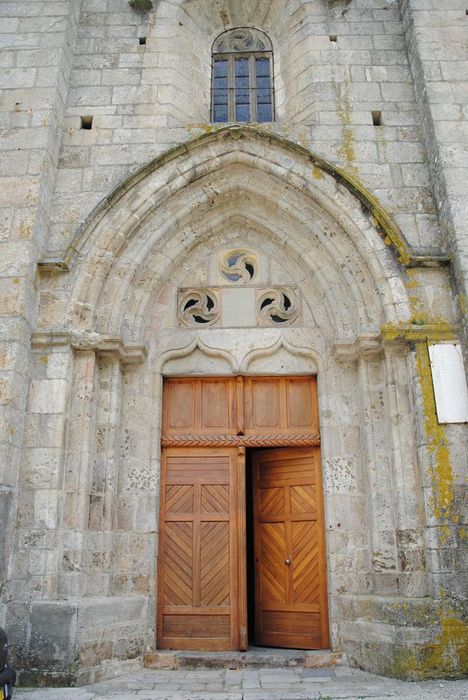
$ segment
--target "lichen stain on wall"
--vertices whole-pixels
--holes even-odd
[[[346,161],[348,169],[353,175],[357,175],[357,169],[355,163],[356,158],[355,149],[355,136],[353,130],[352,109],[349,94],[349,80],[344,80],[341,91],[336,83],[334,83],[336,95],[336,107],[337,113],[341,122],[341,130],[342,144],[338,151],[338,156]]]
[[[436,634],[433,643],[413,648],[407,648],[399,652],[388,671],[392,675],[403,678],[408,678],[413,680],[438,677],[464,677],[468,672],[468,625],[458,618],[454,610],[442,602],[438,613],[439,617],[440,632]]]
[[[453,510],[454,499],[453,486],[453,473],[447,439],[444,427],[438,423],[437,417],[428,349],[427,343],[416,343],[416,363],[423,405],[424,427],[428,442],[427,447],[433,461],[433,500],[432,505],[435,517],[439,520],[448,521],[452,524],[457,524],[460,518]],[[449,535],[445,533],[445,538]]]

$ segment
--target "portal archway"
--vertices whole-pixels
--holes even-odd
[[[79,516],[75,523],[63,518],[64,539],[79,531],[79,556],[87,562],[99,535],[107,538],[109,555],[102,558],[100,575],[125,583],[107,595],[120,624],[133,625],[135,613],[141,624],[140,647],[154,646],[156,550],[161,444],[162,378],[171,374],[317,374],[325,499],[332,647],[347,650],[358,640],[362,593],[379,597],[382,572],[389,590],[398,591],[398,565],[394,534],[398,528],[422,528],[422,517],[418,502],[419,475],[415,439],[409,431],[404,442],[389,426],[411,421],[410,369],[405,348],[382,343],[381,325],[404,323],[411,317],[402,264],[411,257],[403,240],[379,205],[341,172],[298,146],[249,127],[216,131],[180,147],[142,169],[101,204],[78,233],[65,262],[70,272],[60,276],[43,269],[43,328],[61,328],[60,334],[43,332],[53,353],[67,348],[67,380],[71,382],[70,405],[62,411],[69,424],[64,451],[65,503],[79,503]],[[214,295],[213,306],[222,310],[208,325],[184,323],[182,302],[188,292]],[[222,262],[241,250],[256,260],[257,271],[246,285],[222,276]],[[282,293],[284,317],[275,312],[265,319],[263,302]],[[137,547],[130,576],[121,549],[130,539]],[[396,485],[404,482],[410,487],[400,498]],[[88,574],[85,563],[76,578]],[[296,315],[287,314],[294,300]]]

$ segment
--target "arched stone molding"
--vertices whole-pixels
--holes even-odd
[[[208,163],[217,157],[221,157],[223,162],[216,160],[213,168],[217,170],[224,164],[232,164],[239,152],[252,155],[259,170],[269,163],[272,172],[285,177],[288,184],[292,184],[307,192],[337,220],[337,209],[333,207],[333,198],[336,194],[336,183],[343,185],[361,203],[363,208],[372,219],[372,224],[377,231],[389,238],[387,245],[393,246],[404,264],[416,262],[407,243],[376,198],[361,186],[343,170],[298,144],[256,127],[236,125],[212,130],[188,143],[178,146],[147,164],[123,183],[97,206],[77,232],[62,262],[62,266],[66,269],[85,252],[88,239],[99,235],[107,214],[112,211],[114,222],[118,220],[126,230],[126,236],[131,235],[132,227],[126,224],[141,222],[152,208],[160,205],[168,195],[169,182],[172,195],[188,182],[196,180],[211,169]],[[60,260],[46,261],[42,264],[60,266]],[[321,172],[310,170],[311,166],[318,168]],[[326,174],[332,175],[332,179],[326,178]],[[157,172],[159,177],[150,177]]]
[[[364,193],[358,194],[346,178],[305,150],[251,128],[223,129],[178,149],[148,166],[111,197],[77,237],[69,278],[68,309],[57,322],[124,338],[129,344],[149,344],[149,364],[142,374],[154,376],[151,462],[158,468],[162,373],[201,372],[199,359],[204,357],[204,373],[281,372],[281,364],[298,372],[320,370],[319,387],[326,475],[333,491],[333,476],[355,443],[361,428],[357,408],[352,406],[356,389],[366,374],[357,370],[357,356],[377,345],[381,323],[407,321],[410,313],[401,264],[382,238],[385,215]],[[241,349],[233,331],[227,343],[217,342],[217,336],[230,334],[227,330],[211,330],[197,335],[174,327],[174,320],[163,315],[175,307],[177,286],[184,286],[186,277],[220,246],[243,244],[248,243],[277,256],[300,291],[310,313],[306,324],[309,337],[301,342],[294,334],[253,331],[247,335],[254,348]],[[367,468],[356,451],[351,458],[354,480],[363,480],[359,473]],[[360,526],[373,530],[375,513],[371,509]],[[339,365],[329,360],[334,348],[341,357]],[[365,503],[356,501],[356,509],[366,513]]]
[[[315,374],[326,366],[326,362],[316,349],[309,347],[301,347],[288,340],[287,333],[272,330],[266,337],[264,333],[256,338],[255,349],[246,351],[246,347],[252,344],[251,339],[238,345],[235,354],[225,349],[233,346],[233,334],[228,331],[221,331],[217,334],[218,346],[213,345],[214,339],[206,332],[196,332],[188,344],[181,347],[166,350],[159,355],[154,370],[164,376],[176,375],[180,376],[196,374],[221,375],[253,374],[257,375],[306,374]],[[204,339],[211,340],[210,346]],[[262,367],[258,367],[257,363],[261,363]]]
[[[275,375],[286,374],[315,374],[326,367],[326,359],[311,347],[299,347],[288,340],[287,336],[282,333],[273,344],[264,348],[256,348],[248,352],[242,360],[240,367],[242,373],[255,374],[271,374]]]
[[[212,238],[214,229],[233,217],[242,201],[245,218],[259,227],[268,212],[279,218],[277,227],[268,226],[268,233],[310,269],[319,289],[329,289],[329,296],[341,291],[343,301],[353,297],[356,312],[368,313],[374,326],[386,321],[396,322],[408,319],[407,295],[402,282],[401,270],[382,238],[382,225],[375,221],[386,219],[369,196],[365,210],[362,197],[342,186],[345,181],[333,167],[320,161],[306,150],[247,127],[221,130],[174,151],[145,168],[105,201],[77,237],[68,256],[72,269],[66,286],[71,283],[73,288],[63,292],[69,299],[67,314],[55,320],[57,326],[71,322],[79,328],[93,330],[96,324],[102,333],[122,333],[122,314],[132,297],[133,315],[144,319],[157,291],[141,293],[142,285],[148,287],[148,266],[156,287],[204,236]],[[335,326],[340,303],[328,303],[330,318]],[[322,265],[313,267],[318,253],[306,245],[309,240],[320,248]],[[368,306],[374,303],[375,289],[378,293],[377,305],[381,310],[379,319]],[[145,327],[132,330],[133,341],[142,340]],[[101,320],[101,307],[107,304],[107,309]],[[328,268],[320,272],[326,258]],[[387,240],[392,231],[386,229]],[[336,282],[329,283],[332,274]]]
[[[167,350],[160,355],[155,366],[156,372],[166,376],[174,375],[211,374],[229,375],[238,373],[238,365],[233,355],[222,347],[213,347],[205,343],[197,332],[189,343],[183,347]],[[200,369],[200,356],[204,365],[204,369]]]

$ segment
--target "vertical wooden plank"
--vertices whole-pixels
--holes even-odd
[[[246,518],[246,449],[242,447],[237,450],[236,476],[237,494],[237,540],[236,544],[238,553],[238,565],[237,569],[238,591],[238,648],[242,651],[246,650],[248,646],[247,594],[247,541]]]
[[[260,482],[260,464],[258,459],[254,457],[252,471],[253,487],[254,533],[253,531],[254,541],[254,560],[255,564],[254,581],[254,596],[255,602],[254,606],[255,622],[255,640],[256,644],[261,644],[262,616],[262,602],[261,569],[262,565],[261,556],[261,529],[258,522],[258,516],[261,512],[261,501],[259,484]]]
[[[320,590],[320,605],[322,613],[321,622],[321,629],[323,648],[328,648],[330,645],[329,631],[328,590],[328,585],[326,573],[326,552],[325,529],[325,515],[324,510],[323,487],[322,468],[319,448],[313,448],[315,467],[317,522],[321,526],[318,533],[319,543],[318,551],[319,565],[320,570],[324,572],[322,584]]]
[[[156,627],[156,638],[157,648],[161,648],[162,642],[163,620],[163,584],[165,576],[164,549],[165,526],[166,518],[166,501],[164,492],[166,480],[166,456],[163,451],[161,458],[161,465],[160,484],[161,482],[159,513],[158,548],[157,565],[158,574],[157,579],[157,585],[156,596],[157,604]]]
[[[194,530],[193,535],[193,566],[192,599],[192,603],[194,607],[199,607],[201,603],[200,576],[201,568],[201,564],[200,560],[201,556],[201,535],[200,531],[201,527],[201,520],[200,516],[201,510],[201,485],[198,483],[194,483],[194,509],[193,526]]]
[[[283,377],[280,378],[278,383],[279,395],[279,420],[280,424],[279,426],[281,431],[286,433],[288,430],[288,412],[287,408],[288,404],[288,385],[289,383],[287,378]]]
[[[287,561],[292,562],[293,558],[293,541],[291,529],[291,491],[290,486],[284,486],[284,490],[285,512],[284,510],[285,520],[286,550],[284,560],[281,564],[287,567],[286,570],[287,575],[286,580],[286,600],[289,605],[293,605],[293,596],[292,573],[291,564],[287,565]]]
[[[236,431],[237,435],[243,435],[245,431],[244,404],[244,378],[240,376],[236,378],[236,401],[235,405],[236,419]]]
[[[245,377],[243,380],[244,404],[244,431],[253,431],[255,427],[254,425],[253,412],[253,404],[252,383],[252,379],[249,377]]]
[[[197,380],[193,380],[194,386],[194,423],[193,421],[194,428],[194,432],[200,432],[203,426],[202,415],[202,387],[201,382],[198,378]]]

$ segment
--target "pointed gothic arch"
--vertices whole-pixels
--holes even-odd
[[[286,249],[289,255],[303,266],[305,277],[316,285],[316,293],[323,296],[330,326],[334,326],[346,299],[353,299],[354,307],[362,317],[356,320],[362,332],[386,323],[408,320],[407,296],[402,281],[402,269],[413,261],[408,245],[375,199],[336,167],[295,144],[251,127],[229,127],[213,132],[175,149],[145,166],[123,184],[99,205],[77,233],[61,265],[71,269],[68,276],[69,300],[66,318],[56,319],[61,325],[70,323],[84,330],[119,335],[124,325],[133,327],[129,339],[140,343],[144,336],[144,320],[162,285],[192,249],[207,242],[229,222],[235,222],[241,214],[245,223]],[[134,320],[129,321],[127,307],[130,298],[137,309]],[[338,337],[348,334],[341,327]],[[153,271],[149,280],[147,267]]]
[[[64,274],[49,273],[51,262],[43,261],[43,325],[62,330],[35,340],[62,348],[69,345],[70,405],[64,412],[64,424],[69,423],[64,463],[71,474],[78,453],[76,498],[80,499],[82,523],[92,523],[90,504],[104,500],[110,539],[117,536],[111,528],[127,488],[138,516],[146,518],[141,528],[148,547],[155,549],[162,406],[163,373],[264,374],[318,374],[318,393],[329,539],[350,531],[362,533],[368,553],[379,551],[380,532],[424,525],[416,495],[419,485],[417,445],[410,429],[403,440],[393,425],[411,425],[411,375],[406,348],[382,346],[381,325],[409,321],[410,306],[404,282],[405,266],[411,263],[411,251],[378,203],[340,170],[293,143],[251,127],[220,129],[179,147],[143,167],[100,204],[77,233],[61,266]],[[230,248],[252,250],[269,270],[261,284],[287,284],[296,290],[301,306],[300,323],[282,328],[221,326],[201,331],[177,325],[177,291],[183,287],[216,283],[216,256]],[[339,564],[330,570],[334,647],[355,648],[341,633],[340,606],[346,598],[358,599],[365,584],[372,596],[372,569],[349,586]],[[146,644],[153,645],[152,593],[141,597],[138,610],[148,627]],[[103,475],[93,475],[105,466],[107,493],[88,493]],[[111,601],[125,621],[127,597]],[[96,440],[92,419],[93,410],[100,420],[100,440]],[[359,637],[359,624],[350,619],[351,633]],[[394,548],[384,554],[396,568]],[[388,502],[390,492],[399,494],[396,506]],[[156,562],[149,560],[153,589]],[[399,484],[409,484],[409,489],[398,491]]]

